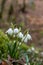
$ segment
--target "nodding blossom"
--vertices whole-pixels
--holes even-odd
[[[30,34],[29,35],[27,31],[27,33],[24,37],[24,35],[21,31],[20,33],[21,29],[22,28],[17,29],[19,28],[15,28],[13,31],[12,28],[9,28],[6,32],[7,34],[12,35],[14,36],[12,37],[17,37],[21,39],[22,42],[27,43],[29,41],[27,40],[32,40],[32,38]]]
[[[32,40],[32,38],[30,34],[26,34],[28,35],[26,36],[28,40]]]
[[[19,31],[19,29],[17,28],[14,29],[14,34],[17,34]]]
[[[6,32],[7,34],[12,35],[13,33],[13,32],[12,28],[9,28]]]
[[[20,38],[23,38],[23,36],[22,32],[19,32],[17,36]]]
[[[28,41],[27,36],[24,40],[25,43],[29,42]]]
[[[22,40],[23,41],[26,43],[29,41],[27,40],[32,40],[32,38],[30,34],[26,34]]]

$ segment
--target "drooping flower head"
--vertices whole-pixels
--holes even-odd
[[[17,36],[20,38],[23,38],[23,36],[22,32],[19,32]]]
[[[29,41],[27,40],[32,40],[32,39],[31,35],[27,33],[23,38],[22,41],[24,41],[26,43]]]
[[[14,34],[17,34],[19,31],[19,29],[17,28],[14,29]]]
[[[13,32],[12,28],[9,28],[6,32],[7,34],[12,35],[13,33]]]
[[[32,38],[30,34],[27,34],[27,38],[28,40],[32,40]]]

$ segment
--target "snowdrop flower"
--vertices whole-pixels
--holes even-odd
[[[12,28],[10,28],[5,32],[8,33],[10,36],[11,34],[12,36],[13,32]]]
[[[23,37],[22,42],[23,40],[26,44],[28,41],[28,40],[32,40],[32,38],[30,34],[27,34]]]
[[[20,38],[23,38],[23,36],[22,32],[19,32],[17,36]]]
[[[35,51],[35,48],[33,47],[30,49],[33,51]]]
[[[27,36],[24,40],[25,43],[29,42],[28,41]]]
[[[22,39],[23,42],[26,43],[28,42],[28,40],[26,36],[26,34]]]
[[[26,34],[28,35],[26,36],[28,40],[32,40],[32,38],[30,34]]]
[[[19,32],[18,28],[15,28],[14,30],[14,34],[17,34]]]

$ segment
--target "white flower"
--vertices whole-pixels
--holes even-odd
[[[24,40],[25,43],[29,42],[28,41],[27,36]]]
[[[33,47],[30,49],[33,51],[35,51],[35,48]]]
[[[19,32],[17,36],[20,38],[23,38],[23,36],[22,32]]]
[[[28,35],[26,36],[28,40],[31,40],[32,38],[30,34],[26,34]]]
[[[12,36],[13,32],[12,28],[10,28],[5,32],[8,33],[10,36],[11,34]]]
[[[14,30],[14,34],[17,34],[19,32],[18,28],[15,28]]]
[[[30,34],[26,34],[22,39],[22,42],[23,40],[26,44],[28,41],[28,40],[32,40],[32,38]]]
[[[22,39],[23,42],[26,43],[28,42],[28,40],[26,36],[26,34]]]

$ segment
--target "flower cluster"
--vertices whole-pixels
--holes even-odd
[[[23,44],[28,42],[28,40],[32,40],[32,38],[31,35],[27,31],[24,31],[24,35],[23,32],[21,31],[21,28],[17,28],[16,26],[15,28],[10,28],[6,31],[6,34],[8,34],[8,37],[10,39],[9,44],[7,46],[8,47],[8,53],[11,58],[14,58],[17,59],[21,57],[22,58],[22,56],[24,56],[25,53],[24,52],[26,51],[24,49],[22,50],[22,46]],[[20,54],[20,53],[22,53]],[[9,48],[10,48],[10,49]],[[22,52],[23,51],[23,52]],[[23,53],[24,53],[24,54]],[[26,55],[27,56],[27,55]],[[27,59],[27,58],[26,58]]]
[[[32,40],[32,38],[31,35],[26,30],[23,35],[23,32],[21,31],[21,28],[17,28],[16,26],[15,28],[10,28],[6,31],[6,34],[5,34],[2,31],[0,31],[0,58],[2,60],[4,58],[7,59],[10,62],[11,59],[12,61],[15,60],[15,62],[18,61],[17,64],[19,61],[24,61],[22,65],[43,65],[43,52],[41,51],[41,52],[39,51],[40,50],[35,48],[34,46],[31,46],[31,47],[27,46],[26,44],[23,44],[28,42],[28,40]],[[20,60],[18,61],[18,60]],[[1,62],[1,61],[0,61]],[[20,62],[21,63],[21,62]],[[15,64],[14,65],[15,65]],[[19,65],[19,64],[18,64]]]
[[[20,29],[16,28],[14,29],[10,28],[5,32],[9,35],[12,36],[13,34],[13,37],[16,37],[21,39],[21,41],[27,43],[29,41],[27,40],[32,40],[32,38],[30,34],[28,34],[28,32],[24,35],[21,31]]]

